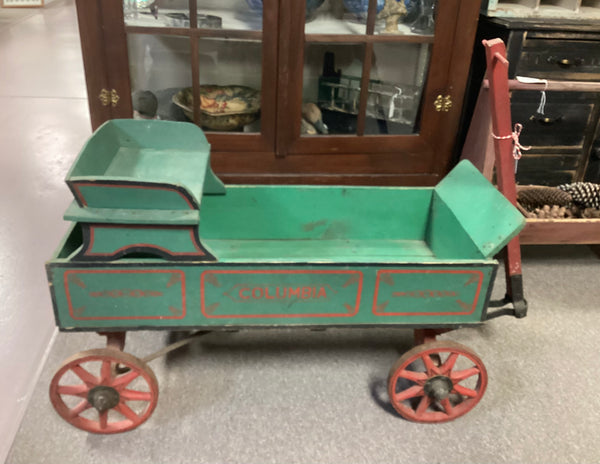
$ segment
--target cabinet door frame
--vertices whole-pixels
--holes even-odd
[[[200,74],[198,53],[199,49],[198,41],[202,38],[243,39],[260,40],[262,44],[261,74],[261,132],[257,134],[233,132],[220,133],[216,132],[206,132],[207,139],[211,144],[213,151],[228,152],[244,151],[249,152],[275,152],[277,82],[276,78],[277,66],[277,50],[276,43],[278,32],[278,0],[264,0],[263,27],[262,31],[218,30],[191,28],[148,27],[126,26],[124,18],[122,0],[77,0],[78,11],[86,11],[95,7],[97,15],[95,20],[102,25],[103,36],[101,43],[106,59],[105,64],[109,87],[115,90],[119,96],[118,104],[110,108],[110,118],[131,118],[133,114],[127,40],[127,34],[171,35],[189,38],[191,58],[190,67],[192,83],[194,90],[194,121],[198,121]],[[189,12],[196,11],[200,0],[189,0]],[[90,77],[86,69],[86,78]],[[98,124],[93,124],[94,131]]]
[[[363,155],[386,159],[386,172],[393,173],[444,172],[449,164],[461,113],[461,105],[465,89],[470,51],[476,29],[480,0],[439,0],[435,33],[430,40],[424,36],[364,35],[361,42],[358,36],[339,37],[321,35],[307,40],[304,29],[304,22],[293,18],[304,18],[305,1],[284,2],[280,14],[282,29],[280,56],[280,94],[284,94],[287,98],[278,100],[278,119],[282,120],[287,115],[289,123],[278,130],[277,149],[279,155],[292,157],[296,155],[314,153],[322,156]],[[412,135],[380,135],[300,136],[302,93],[301,77],[303,73],[305,43],[362,43],[365,47],[365,61],[372,59],[373,45],[378,42],[395,43],[432,43],[430,63],[423,93],[419,133]],[[438,112],[434,110],[434,102],[438,95],[450,95],[454,103],[449,112]],[[368,81],[363,77],[363,87]],[[289,76],[298,76],[294,80]],[[368,163],[373,170],[373,163]],[[374,2],[370,7],[374,9]]]

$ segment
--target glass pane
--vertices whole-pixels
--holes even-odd
[[[367,113],[365,134],[410,134],[418,132],[418,123],[421,98],[427,74],[431,51],[431,44],[374,43],[374,47],[367,104]]]
[[[123,0],[124,16],[126,25],[130,26],[153,27],[190,27],[189,20],[189,0]]]
[[[262,0],[197,0],[197,28],[209,29],[262,30]],[[123,0],[126,26],[190,28],[190,19],[189,4],[188,0]]]
[[[364,44],[307,44],[305,52],[305,62],[303,80],[303,113],[301,131],[301,135],[338,134],[355,134],[360,94],[360,83],[362,72],[364,52]]]
[[[186,121],[187,119],[182,109],[173,103],[173,96],[183,88],[190,87],[192,83],[191,76],[191,61],[190,42],[188,37],[167,36],[163,35],[128,34],[127,38],[132,96],[134,111],[134,117],[150,119],[155,118]]]
[[[209,131],[228,131],[261,132],[260,119],[262,64],[262,46],[261,41],[217,39],[199,39],[199,72],[201,88],[200,97],[201,103],[200,114],[202,127]]]
[[[436,0],[377,0],[377,18],[375,26],[375,34],[414,35],[434,35]]]
[[[366,34],[366,21],[368,0],[345,0],[341,1],[331,0],[306,0],[306,13],[305,34]]]

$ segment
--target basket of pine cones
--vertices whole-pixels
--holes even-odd
[[[600,184],[588,182],[576,182],[555,187],[537,186],[517,186],[517,199],[519,208],[527,218],[547,219],[586,218],[600,219]]]

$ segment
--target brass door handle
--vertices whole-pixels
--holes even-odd
[[[449,95],[444,96],[440,94],[436,98],[434,102],[434,106],[436,111],[439,112],[448,112],[452,107],[452,97]]]
[[[103,106],[107,106],[111,105],[112,107],[116,107],[120,98],[116,90],[115,89],[109,90],[103,88],[98,96],[100,101]]]

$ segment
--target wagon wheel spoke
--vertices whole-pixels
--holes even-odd
[[[422,385],[427,381],[428,377],[426,373],[421,372],[417,372],[405,370],[403,370],[399,373],[399,377],[407,379],[412,381],[420,385]]]
[[[424,395],[420,401],[418,406],[416,410],[416,416],[421,417],[426,414],[427,410],[431,403],[431,400],[429,396],[425,395]]]
[[[101,368],[100,383],[104,385],[110,385],[112,380],[114,376],[114,372],[111,360],[103,360]]]
[[[440,370],[435,364],[430,355],[431,354],[425,354],[421,357],[424,363],[428,376],[432,377],[430,376],[440,375]]]
[[[86,397],[89,391],[89,387],[85,384],[80,384],[78,385],[60,385],[57,390],[59,394],[64,395],[76,396],[81,397]]]
[[[107,428],[108,424],[108,411],[102,411],[104,412],[99,412],[99,426],[101,430],[105,430]]]
[[[75,373],[87,386],[94,386],[98,384],[98,379],[84,368],[78,364],[71,367],[71,371]]]
[[[449,356],[445,362],[441,367],[440,370],[443,375],[449,375],[453,369],[460,354],[456,352],[452,352]]]
[[[122,414],[124,417],[135,423],[139,421],[139,416],[128,406],[122,402],[115,407],[115,408],[118,412]]]
[[[68,414],[70,418],[75,418],[85,411],[91,408],[93,406],[86,400],[88,399],[84,399],[74,407],[70,409],[69,408]]]
[[[443,408],[445,412],[448,416],[452,416],[454,414],[453,409],[451,402],[449,398],[446,398],[441,401],[440,402],[440,403]]]
[[[419,385],[415,385],[407,389],[395,394],[394,399],[395,401],[400,402],[416,397],[422,396],[424,395],[424,391],[423,387]]]
[[[137,371],[133,370],[121,376],[120,376],[113,380],[111,386],[118,390],[123,389],[139,376],[141,374]]]
[[[452,372],[450,373],[450,377],[453,382],[459,382],[464,380],[475,375],[479,375],[480,374],[480,370],[476,367],[471,367],[473,368],[466,369],[459,371]]]
[[[474,398],[478,396],[478,392],[460,385],[454,385],[453,392],[454,392],[460,395],[469,397],[470,398]]]
[[[152,401],[152,394],[149,392],[139,391],[137,390],[125,389],[120,392],[120,396],[122,400],[129,401]]]

